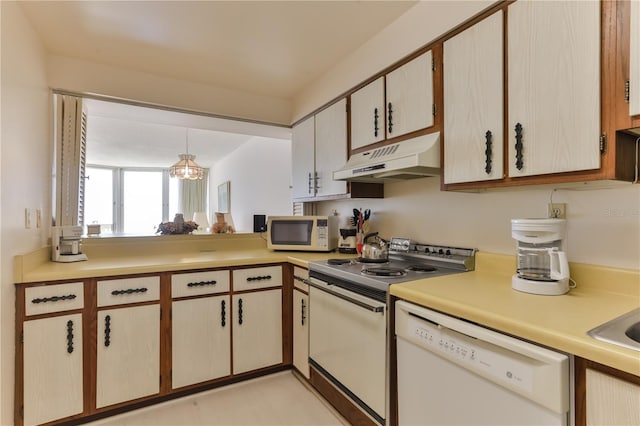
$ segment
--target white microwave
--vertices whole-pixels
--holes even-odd
[[[338,228],[338,216],[269,216],[267,223],[267,245],[269,249],[276,250],[299,251],[311,251],[326,252],[331,251],[338,247],[338,237],[339,233]]]

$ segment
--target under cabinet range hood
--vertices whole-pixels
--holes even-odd
[[[375,182],[412,179],[440,175],[440,141],[439,132],[436,132],[352,155],[342,168],[333,172],[333,179],[360,182]]]

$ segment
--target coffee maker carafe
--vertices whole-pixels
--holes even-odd
[[[350,254],[357,254],[356,245],[356,228],[341,228],[339,231],[340,235],[338,247],[338,251],[341,253]]]
[[[569,289],[569,268],[564,247],[566,238],[565,231],[566,220],[562,219],[512,219],[512,236],[517,242],[517,272],[512,278],[512,288],[519,291],[536,294],[549,295],[558,295],[565,294]]]
[[[81,242],[82,230],[82,226],[57,226],[52,228],[52,261],[65,263],[88,260],[86,254],[82,253],[82,246]]]

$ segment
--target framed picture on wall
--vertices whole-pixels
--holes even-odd
[[[224,213],[230,213],[230,182],[226,181],[218,186],[218,207],[217,211]]]

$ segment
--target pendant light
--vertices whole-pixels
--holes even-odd
[[[186,154],[179,154],[180,161],[171,166],[169,173],[171,178],[176,177],[180,179],[187,179],[191,180],[202,179],[204,176],[204,172],[203,168],[194,162],[195,156],[188,153],[189,146],[188,145],[188,130],[187,128],[186,137]]]

